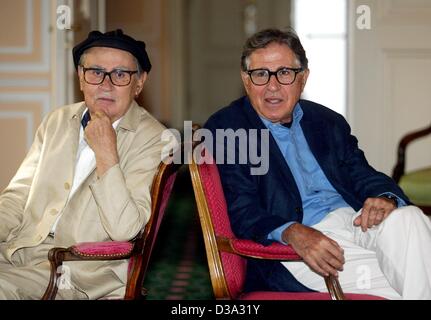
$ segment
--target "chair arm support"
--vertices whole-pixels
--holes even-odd
[[[241,239],[232,239],[217,237],[217,242],[221,250],[224,251],[234,253],[242,256],[259,259],[282,260],[297,261],[302,259],[294,250],[291,246],[287,246],[279,243],[273,243],[269,246],[265,246],[256,242],[251,240]]]
[[[109,242],[94,242],[80,243],[67,248],[55,247],[49,250],[48,259],[50,261],[51,271],[49,283],[47,288],[41,300],[54,300],[58,290],[58,281],[61,274],[59,271],[59,267],[63,264],[64,261],[84,261],[107,260],[118,260],[130,258],[134,248],[134,244],[132,242],[120,241],[111,241]]]
[[[403,137],[399,143],[397,150],[397,161],[392,174],[392,178],[398,183],[405,172],[405,157],[407,145],[413,141],[429,134],[431,134],[431,124],[430,126],[407,134]]]
[[[268,246],[257,243],[251,240],[217,237],[217,244],[220,250],[226,252],[240,255],[245,257],[261,259],[265,259],[289,261],[300,261],[302,259],[290,245],[285,245],[278,243],[274,243]],[[346,300],[340,284],[337,278],[331,275],[324,278],[327,288],[332,300]]]

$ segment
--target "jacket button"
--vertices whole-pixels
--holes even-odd
[[[51,209],[50,211],[51,215],[56,215],[58,212],[59,211],[55,209]]]
[[[71,189],[70,188],[70,184],[66,182],[65,184],[64,182],[64,188],[67,190]]]

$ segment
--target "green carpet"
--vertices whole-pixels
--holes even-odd
[[[169,299],[178,300],[182,299],[187,300],[213,299],[212,291],[203,241],[188,168],[184,167],[178,174],[174,187],[153,251],[146,277],[143,285],[148,291],[147,300],[164,300]]]

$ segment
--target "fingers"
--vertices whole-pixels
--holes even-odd
[[[363,206],[361,214],[354,220],[354,225],[359,226],[360,224],[362,232],[366,232],[368,228],[378,225],[396,208],[391,201],[389,201],[383,198],[368,198],[365,202]]]
[[[343,266],[345,262],[344,254],[344,250],[339,246],[337,242],[336,242],[329,238],[330,242],[330,246],[328,247],[326,252],[324,252],[323,256],[323,260],[326,264],[322,266],[328,273],[334,275],[334,276],[338,276],[338,272],[336,271],[341,271],[343,270]]]
[[[313,270],[323,276],[333,275],[337,277],[339,271],[343,271],[344,257],[337,257],[333,255],[328,251],[323,253],[318,257],[316,257],[304,260]]]
[[[333,258],[337,261],[336,264],[338,265],[337,269],[341,270],[342,268],[342,266],[345,262],[344,253],[344,249],[340,247],[338,243],[335,241],[331,239],[329,239],[332,245],[327,248],[328,251]]]
[[[92,113],[94,112],[90,112],[91,118],[87,123],[86,132],[88,128],[96,127],[99,125],[105,126],[110,125],[111,125],[111,122],[109,116],[105,113],[101,111],[95,111],[97,112]]]
[[[106,117],[108,116],[105,112],[98,110],[99,111],[91,112],[90,113],[92,119],[95,118],[102,118],[106,116]]]
[[[89,121],[100,120],[111,123],[109,116],[105,113],[102,111],[97,111],[93,113],[91,113],[91,120]]]
[[[374,224],[375,217],[377,212],[377,210],[373,205],[369,206],[367,211],[368,213],[366,217],[366,219],[362,219],[361,224],[361,228],[364,232],[369,228],[371,228]]]
[[[337,276],[339,271],[343,270],[344,258],[344,252],[337,242],[331,239],[319,231],[310,227],[298,223],[292,225],[286,229],[285,237],[295,250],[303,259],[306,264],[310,266],[311,269],[320,274],[326,276],[330,274]]]
[[[345,262],[344,254],[344,250],[336,242],[331,239],[327,238],[327,242],[323,246],[320,251],[316,251],[304,260],[313,270],[323,276],[333,275],[337,277],[339,271],[343,271],[343,266]]]
[[[384,220],[385,216],[385,210],[383,209],[378,209],[374,221],[374,225],[378,225]]]

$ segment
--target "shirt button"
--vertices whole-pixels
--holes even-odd
[[[70,188],[70,184],[66,182],[65,184],[64,182],[64,188],[67,190],[71,189]]]

